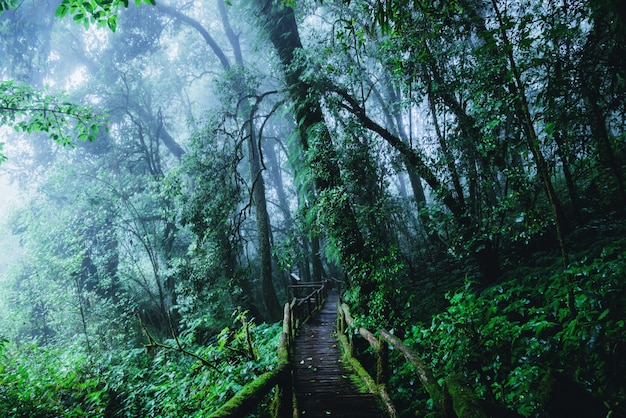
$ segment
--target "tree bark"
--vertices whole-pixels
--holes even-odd
[[[250,168],[250,176],[252,183],[252,194],[255,210],[255,217],[257,228],[258,240],[258,248],[261,265],[261,272],[263,297],[269,316],[273,320],[281,319],[282,311],[274,286],[273,279],[271,244],[271,230],[266,198],[265,183],[262,173],[259,152],[257,147],[256,132],[253,123],[255,110],[254,106],[250,113],[248,134],[249,138],[247,139]]]
[[[330,133],[325,123],[319,99],[313,92],[312,85],[301,77],[306,65],[295,56],[303,49],[293,10],[277,1],[259,1],[260,11],[264,18],[269,36],[281,62],[290,98],[294,104],[296,118],[302,148],[307,157],[310,173],[314,180],[316,191],[329,197],[328,205],[322,210],[327,211],[329,223],[328,232],[338,245],[340,262],[349,273],[361,261],[369,261],[362,234],[357,224],[351,203],[342,187],[339,167],[336,161],[336,155]],[[352,278],[348,275],[349,283]]]
[[[440,243],[441,239],[436,230],[430,228],[430,217],[424,210],[427,206],[426,198],[423,185],[415,167],[404,157],[404,165],[406,169],[413,194],[414,199],[417,206],[417,216],[421,224],[421,226],[429,242],[434,243]],[[385,101],[381,95],[377,93],[377,89],[373,86],[371,86],[383,109],[387,122],[390,127],[394,127],[397,134],[404,142],[410,145],[410,138],[406,131],[404,120],[399,108],[397,106],[392,112],[384,105]],[[390,80],[385,77],[386,88],[389,99],[392,103],[397,103],[400,99],[397,92],[392,88]]]

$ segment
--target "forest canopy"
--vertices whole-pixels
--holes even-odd
[[[224,1],[156,2],[152,0],[0,0],[0,311],[0,416],[173,417],[210,415],[250,381],[275,367],[284,304],[292,299],[291,280],[328,283],[350,307],[360,325],[389,330],[420,356],[440,384],[461,380],[489,416],[626,416],[626,218],[626,17],[619,0],[560,0]],[[392,352],[392,398],[401,416],[434,416],[437,407],[411,368]],[[254,416],[266,416],[271,407],[264,401]]]

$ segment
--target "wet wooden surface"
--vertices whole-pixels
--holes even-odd
[[[303,325],[295,342],[294,356],[294,384],[298,407],[301,418],[314,417],[357,417],[361,418],[378,417],[387,417],[380,407],[377,397],[371,394],[363,394],[351,379],[353,372],[343,365],[341,349],[336,338],[337,301],[338,295],[331,293],[322,309],[308,323]]]

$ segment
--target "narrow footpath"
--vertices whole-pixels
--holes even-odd
[[[338,295],[331,293],[322,309],[306,324],[302,326],[295,341],[294,374],[295,390],[299,413],[302,418],[313,417],[349,417],[354,418],[387,417],[380,406],[378,398],[374,395],[360,392],[358,387],[352,380],[353,371],[343,365],[341,348],[336,338],[337,303]]]

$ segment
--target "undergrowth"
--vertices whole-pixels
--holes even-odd
[[[278,336],[282,328],[280,324],[248,324],[246,332],[244,327],[223,330],[211,346],[203,346],[193,343],[193,333],[182,334],[179,339],[160,342],[160,346],[132,347],[91,355],[80,341],[62,348],[41,347],[34,343],[17,345],[3,338],[0,342],[0,417],[130,417],[147,416],[170,417],[197,417],[206,416],[219,407],[247,383],[275,365]],[[207,360],[208,364],[177,349],[179,343],[187,351]]]
[[[476,390],[476,395],[485,402],[499,405],[525,416],[543,417],[562,408],[555,398],[555,376],[563,376],[557,381],[566,381],[580,388],[583,397],[588,396],[615,416],[623,416],[626,394],[622,379],[626,371],[626,282],[626,239],[620,239],[605,247],[594,258],[583,258],[565,271],[535,268],[518,277],[481,291],[470,282],[446,296],[449,306],[442,312],[433,316],[431,323],[414,324],[407,334],[406,342],[427,360],[441,383],[445,383],[447,377],[461,373]],[[395,397],[406,413],[422,415],[432,407],[425,401],[414,373],[399,359],[391,382]],[[574,290],[575,314],[568,305],[568,286]]]

